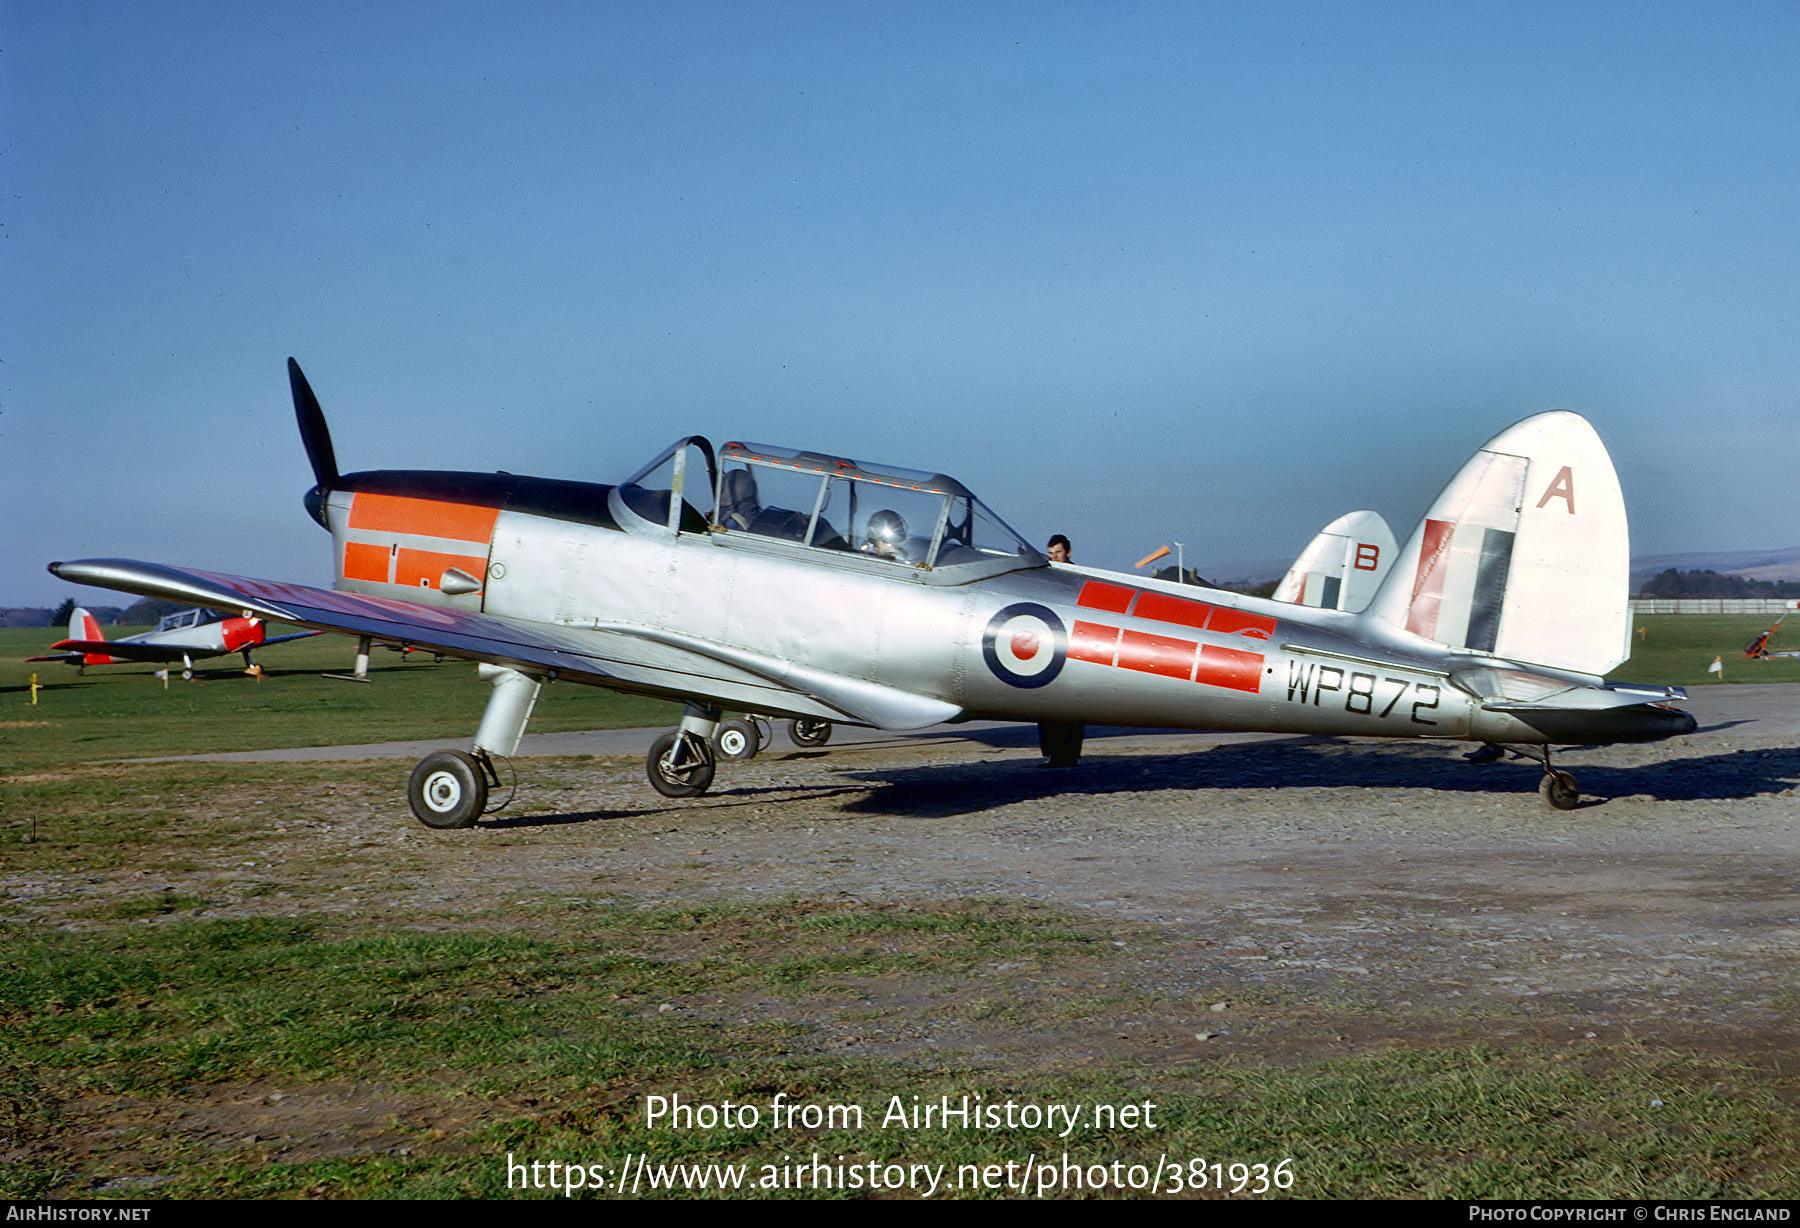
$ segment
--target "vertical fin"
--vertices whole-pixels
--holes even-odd
[[[1397,550],[1394,536],[1382,517],[1373,511],[1363,510],[1346,514],[1331,522],[1306,546],[1274,591],[1273,600],[1358,613],[1370,603],[1390,567]]]
[[[1438,497],[1400,555],[1368,611],[1369,616],[1437,643],[1576,672],[1603,674],[1628,656],[1628,530],[1622,496],[1609,455],[1592,426],[1577,414],[1559,411],[1528,418],[1492,439],[1461,470]]]
[[[84,608],[77,608],[72,611],[69,627],[69,639],[100,642],[106,639],[103,629],[94,616]]]

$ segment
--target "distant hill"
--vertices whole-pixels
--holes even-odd
[[[1670,568],[1680,571],[1711,571],[1752,580],[1785,581],[1800,580],[1800,546],[1783,549],[1747,551],[1700,552],[1637,557],[1632,560],[1631,585],[1634,592],[1652,577]]]

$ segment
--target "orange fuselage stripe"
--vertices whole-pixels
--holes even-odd
[[[347,526],[353,529],[395,532],[452,540],[488,544],[491,540],[499,508],[363,492],[354,494]]]
[[[444,572],[451,568],[459,569],[480,583],[486,572],[487,560],[482,557],[433,552],[401,547],[397,556],[395,583],[408,587],[437,587]]]
[[[345,542],[342,574],[345,578],[385,583],[389,581],[391,552],[390,547],[356,542]]]

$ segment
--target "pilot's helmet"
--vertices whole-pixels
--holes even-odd
[[[885,552],[895,552],[904,546],[908,536],[905,521],[896,511],[882,510],[871,516],[866,529],[866,538],[871,547],[878,548]]]

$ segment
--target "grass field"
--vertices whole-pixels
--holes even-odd
[[[1635,619],[1631,659],[1609,675],[1617,680],[1691,686],[1719,682],[1720,676],[1706,672],[1715,657],[1721,660],[1724,684],[1800,682],[1800,658],[1752,660],[1742,658],[1743,648],[1776,621],[1774,615],[1747,616],[1652,616]],[[1776,650],[1800,650],[1800,616],[1786,621],[1771,646]]]
[[[5,629],[0,638],[0,774],[93,761],[176,754],[438,738],[460,745],[473,736],[489,691],[466,661],[433,662],[430,655],[375,652],[368,684],[324,678],[326,672],[350,673],[356,644],[343,636],[323,636],[277,645],[255,655],[267,674],[260,683],[244,675],[241,657],[233,655],[198,663],[196,680],[184,683],[178,666],[165,686],[151,665],[98,666],[82,674],[58,662],[27,664],[21,658],[42,653],[64,633],[53,629]],[[679,720],[680,706],[571,684],[545,686],[529,726],[535,732],[670,725]],[[34,671],[41,685],[36,706],[30,706],[29,681]],[[110,639],[132,633],[108,629]]]
[[[350,641],[324,637],[268,650],[261,684],[219,661],[196,682],[161,684],[146,666],[73,670],[18,662],[56,636],[0,631],[0,820],[0,1170],[0,1198],[512,1197],[504,1156],[598,1166],[609,1179],[626,1163],[744,1165],[742,1195],[817,1196],[782,1183],[815,1152],[838,1172],[892,1164],[978,1166],[1032,1158],[1107,1166],[1107,1194],[1143,1192],[1153,1167],[1184,1193],[1309,1197],[1791,1198],[1800,1186],[1800,1072],[1631,1040],[1409,1048],[1341,1060],[1276,1063],[1094,1061],[1003,1070],[967,1061],[887,1061],[817,1048],[799,1021],[809,1009],[854,1010],[873,978],[899,978],[940,1009],[1052,1032],[1075,1018],[1130,1018],[1163,990],[1128,978],[1106,999],[1048,1007],[980,992],[992,968],[1025,964],[1055,973],[1106,964],[1170,938],[1022,902],[816,900],[678,909],[619,896],[496,895],[487,914],[428,915],[318,908],[322,886],[297,878],[258,886],[267,915],[212,918],[206,890],[132,887],[136,875],[178,873],[226,850],[255,867],[283,837],[257,818],[279,810],[292,823],[356,789],[403,809],[393,765],[80,765],[134,755],[470,735],[486,694],[469,665],[377,657],[372,685],[317,678],[349,664]],[[880,1126],[890,1095],[1044,1104],[1156,1103],[1156,1131],[1084,1126],[1057,1140],[1041,1130],[911,1131]],[[1617,676],[1699,684],[1713,655],[1726,657],[1728,682],[1800,680],[1800,663],[1737,662],[1759,619],[1649,619],[1638,657]],[[866,1120],[802,1133],[770,1127],[651,1129],[643,1115],[649,1093],[705,1104],[860,1104]],[[533,729],[669,724],[675,709],[574,686],[547,687]],[[84,877],[123,885],[105,902],[47,924],[23,906],[44,881]],[[324,1120],[299,1151],[253,1120],[289,1107]],[[787,1019],[733,1012],[730,1002],[791,1003]],[[1090,1196],[1057,1167],[1048,1196]],[[47,683],[34,709],[24,685],[32,669]],[[954,1196],[1003,1196],[1007,1190],[962,1188]],[[345,1099],[344,1125],[325,1111]]]
[[[975,902],[927,907],[852,903],[641,911],[608,901],[573,900],[463,921],[456,931],[429,934],[300,917],[146,925],[128,908],[99,932],[36,936],[17,944],[0,972],[0,1130],[18,1158],[0,1161],[0,1197],[507,1197],[507,1156],[598,1167],[610,1182],[644,1155],[642,1196],[704,1196],[690,1163],[720,1182],[741,1164],[742,1195],[816,1196],[786,1184],[794,1164],[821,1155],[829,1171],[940,1164],[947,1197],[1007,1195],[979,1184],[986,1166],[1050,1160],[1022,1192],[1082,1198],[1100,1165],[1102,1195],[1160,1192],[1213,1197],[1696,1198],[1791,1196],[1796,1169],[1791,1080],[1630,1043],[1428,1050],[1299,1065],[1121,1062],[1021,1071],[855,1059],[813,1052],[793,1025],[702,1017],[691,1005],[752,993],[800,1000],[900,968],[913,977],[971,978],[998,960],[1030,959],[1052,969],[1082,962],[1114,936],[1030,907]],[[357,1136],[332,1139],[331,1155],[286,1154],[276,1126],[208,1146],[186,1141],[212,1087],[274,1107],[312,1102],[357,1085],[376,1089]],[[1148,1128],[1084,1123],[1061,1138],[1030,1129],[910,1129],[883,1122],[896,1096],[906,1106],[970,1097],[987,1104],[1150,1104]],[[646,1090],[693,1105],[757,1105],[757,1123],[674,1130],[648,1122]],[[62,1106],[73,1101],[121,1136],[127,1160],[75,1138]],[[859,1107],[809,1132],[772,1126],[777,1097],[793,1105]],[[1130,996],[1087,1008],[1130,1012]]]

